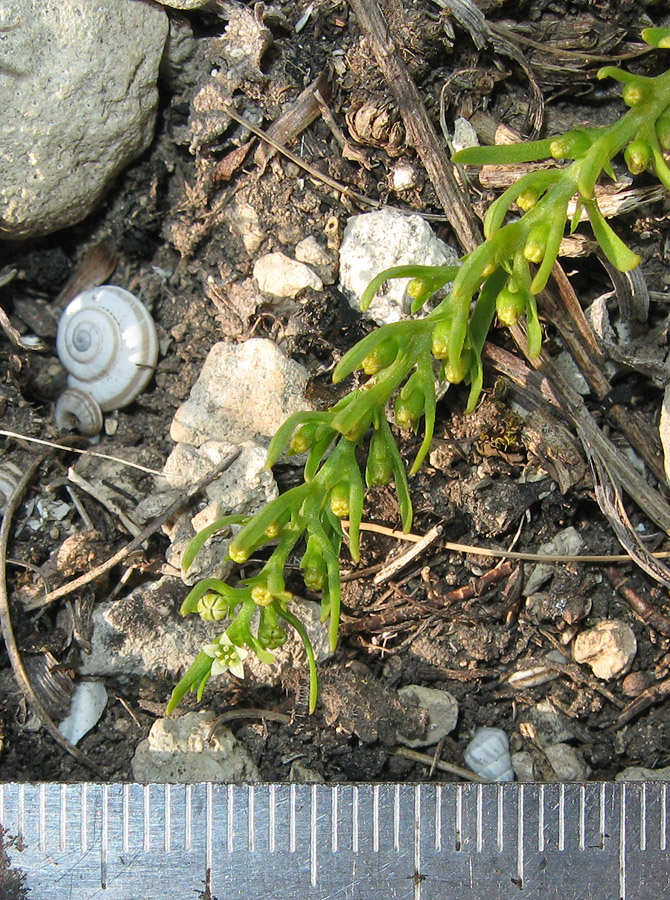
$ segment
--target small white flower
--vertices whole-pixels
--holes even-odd
[[[249,653],[245,648],[236,646],[224,632],[217,640],[203,647],[203,652],[212,658],[211,677],[215,677],[228,671],[239,678],[244,678],[244,671],[243,662]]]

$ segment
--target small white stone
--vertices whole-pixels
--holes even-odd
[[[618,620],[603,620],[594,627],[580,633],[575,639],[573,647],[573,657],[577,663],[588,663],[596,677],[606,680],[626,672],[630,667],[637,651],[637,642],[632,628],[625,622]]]
[[[559,782],[578,782],[585,781],[591,773],[591,769],[573,747],[562,742],[544,747],[544,751]]]
[[[390,173],[390,185],[392,189],[397,192],[402,192],[416,188],[419,183],[419,179],[417,171],[415,167],[409,163],[403,162],[395,165]]]
[[[309,265],[316,266],[327,266],[332,265],[333,259],[330,253],[324,247],[323,248],[312,234],[298,243],[295,248],[295,254],[296,260]]]
[[[104,684],[99,681],[82,681],[77,686],[72,697],[69,715],[60,723],[58,730],[65,739],[75,746],[98,722],[106,706],[108,697]]]
[[[133,774],[136,781],[144,783],[253,782],[258,781],[260,777],[257,767],[242,744],[237,740],[229,729],[216,727],[209,741],[208,736],[215,721],[215,714],[208,712],[192,712],[175,719],[164,718],[157,720],[152,726],[148,738],[139,744],[132,761]]]
[[[372,280],[385,269],[395,266],[412,264],[433,265],[456,264],[458,253],[435,236],[429,225],[418,215],[406,215],[389,209],[350,217],[345,229],[340,249],[340,287],[348,294],[351,307],[359,310],[361,296]],[[409,279],[392,279],[373,301],[367,315],[379,324],[398,321],[409,314],[411,304],[404,296]]]
[[[308,287],[320,292],[323,288],[323,283],[313,270],[304,264],[292,259],[280,252],[273,252],[260,257],[254,265],[253,274],[260,290],[273,296],[293,298],[302,290]]]
[[[254,207],[250,204],[241,200],[238,200],[225,211],[224,215],[232,232],[238,235],[241,239],[247,252],[252,255],[256,252],[267,237],[266,233],[261,226],[258,214]]]
[[[397,735],[397,742],[411,748],[426,747],[436,744],[456,727],[459,709],[457,701],[449,692],[419,685],[408,685],[398,689],[398,695],[403,702],[426,710],[428,717],[426,732],[422,738],[414,739],[407,738],[399,731]]]

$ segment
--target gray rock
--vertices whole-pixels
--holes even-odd
[[[303,395],[308,375],[303,366],[285,357],[275,343],[269,340],[254,338],[240,344],[218,343],[213,346],[187,401],[177,410],[172,423],[170,433],[173,440],[198,446],[209,440],[223,441],[238,444],[251,440],[266,445],[269,439],[291,413],[310,408]]]
[[[0,103],[3,113],[3,132],[0,147],[0,238],[18,238],[47,234],[80,221],[93,210],[116,175],[147,148],[152,138],[158,97],[156,82],[168,30],[168,16],[157,5],[126,0],[3,0],[3,21],[8,30],[1,32]]]
[[[574,527],[569,526],[556,534],[553,538],[542,545],[536,551],[538,555],[546,555],[550,556],[561,555],[577,555],[581,553],[583,548],[583,541],[578,531]],[[555,566],[550,563],[539,563],[532,568],[524,584],[523,591],[524,596],[528,597],[536,592],[555,573]]]
[[[182,617],[178,611],[188,591],[179,578],[164,576],[156,582],[135,589],[125,598],[96,606],[92,616],[91,653],[83,655],[79,671],[81,675],[119,676],[124,675],[153,676],[166,673],[176,680],[190,665],[205,644],[209,643],[227,627],[228,622],[214,623],[205,621],[195,614]],[[284,646],[273,651],[277,661],[273,666],[264,665],[251,651],[245,660],[245,676],[253,686],[274,686],[278,684],[283,670],[305,669],[305,681],[307,677],[304,647],[298,633],[287,627],[288,638]],[[327,629],[320,621],[319,604],[303,600],[292,606],[292,611],[304,622],[318,663],[330,656]]]
[[[563,742],[544,747],[542,751],[554,773],[556,782],[581,782],[587,780],[591,772],[591,769],[578,751]],[[527,750],[512,754],[511,761],[518,782],[532,782],[537,780],[538,774],[535,769],[532,755]]]
[[[253,274],[260,290],[277,297],[293,298],[302,290],[309,287],[319,291],[324,287],[321,280],[311,268],[303,263],[292,259],[280,252],[273,252],[261,256],[254,265]]]
[[[260,775],[256,766],[246,750],[237,740],[229,729],[214,726],[216,715],[208,712],[192,712],[175,719],[158,719],[152,726],[148,738],[139,744],[132,761],[133,776],[137,782],[145,783],[254,782],[259,780]]]
[[[337,267],[337,262],[330,252],[319,243],[315,236],[311,235],[298,243],[295,248],[295,259],[312,267],[324,284],[334,284]]]
[[[381,210],[352,217],[346,225],[340,250],[340,286],[347,294],[352,307],[359,310],[361,296],[374,277],[389,267],[408,264],[435,265],[453,264],[458,260],[458,253],[435,236],[430,227],[422,218],[416,215],[408,216],[392,210]],[[409,279],[392,279],[382,296],[377,296],[369,308],[368,315],[380,324],[398,321],[410,313],[410,302],[405,299],[405,292]]]
[[[398,689],[398,695],[403,702],[422,708],[426,711],[428,718],[426,733],[422,738],[414,739],[407,738],[399,731],[397,737],[398,743],[411,748],[427,747],[436,744],[456,727],[459,709],[457,701],[449,692],[419,685],[408,685]]]
[[[187,590],[179,577],[164,576],[157,581],[137,588],[126,597],[120,600],[98,604],[93,611],[92,624],[91,653],[83,654],[79,672],[83,675],[153,675],[166,672],[175,679],[188,667],[204,645],[212,640],[212,625],[195,616],[182,617],[178,612]]]
[[[265,469],[266,450],[253,442],[245,442],[237,459],[214,481],[205,490],[209,503],[194,516],[185,513],[166,525],[164,529],[172,542],[165,557],[169,563],[180,569],[183,554],[194,535],[228,513],[252,514],[277,497],[278,491],[272,474]],[[198,448],[182,442],[176,446],[164,466],[165,480],[170,489],[189,488],[202,478],[228,454],[235,449],[234,445],[217,441],[207,441]],[[187,584],[192,584],[204,577],[224,577],[231,571],[232,563],[226,559],[231,533],[211,537],[198,554],[184,579]]]

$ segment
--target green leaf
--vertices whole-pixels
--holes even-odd
[[[500,165],[541,160],[550,156],[550,139],[538,141],[481,147],[466,148],[457,152],[451,159],[454,163],[470,165]]]
[[[662,49],[666,49],[670,48],[670,28],[658,27],[644,29],[641,34],[643,40],[652,46]]]
[[[278,616],[283,619],[293,627],[299,635],[304,645],[308,663],[310,680],[309,707],[309,714],[313,713],[316,707],[318,695],[318,676],[315,658],[312,646],[306,629],[302,622],[289,611],[276,604],[274,608]]]
[[[484,219],[484,233],[487,239],[496,234],[503,224],[508,211],[511,206],[520,195],[531,188],[541,195],[553,184],[562,178],[562,169],[550,169],[527,173],[510,186],[489,208]]]
[[[195,690],[199,700],[209,678],[213,659],[202,651],[196,658],[187,671],[182,677],[173,690],[165,712],[166,716],[171,714],[186,694],[191,690]]]
[[[182,557],[182,570],[185,574],[192,564],[199,551],[208,539],[213,535],[227,528],[231,525],[244,525],[249,521],[250,517],[246,515],[234,514],[229,514],[211,524],[196,534],[194,538],[190,541]]]
[[[455,277],[457,266],[427,266],[414,264],[392,267],[381,272],[371,281],[361,296],[360,307],[362,312],[366,312],[379,289],[387,280],[402,278],[413,278],[424,279],[429,283],[428,294],[434,293]]]
[[[621,272],[627,272],[634,268],[640,263],[641,259],[638,254],[634,253],[618,236],[608,224],[599,209],[595,200],[586,200],[585,205],[595,237],[608,260]]]

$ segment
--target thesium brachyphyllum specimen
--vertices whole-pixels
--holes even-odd
[[[231,514],[196,536],[182,562],[185,570],[209,536],[231,525],[242,526],[229,545],[229,558],[241,565],[266,544],[273,548],[260,570],[233,586],[219,579],[205,579],[193,588],[183,603],[182,614],[197,612],[208,621],[230,624],[204,648],[173,691],[168,711],[192,688],[200,698],[209,677],[227,671],[239,676],[248,650],[269,664],[275,660],[271,651],[285,642],[287,625],[295,629],[305,644],[310,674],[310,709],[317,703],[317,676],[314,656],[296,599],[284,583],[288,559],[298,561],[305,587],[321,594],[322,621],[327,621],[331,648],[335,648],[338,635],[340,596],[339,555],[345,537],[353,561],[359,560],[359,532],[366,486],[395,483],[404,530],[411,527],[412,511],[405,469],[386,415],[392,400],[397,427],[417,432],[423,419],[423,439],[409,472],[416,473],[430,447],[436,411],[435,379],[469,383],[468,411],[473,411],[483,387],[482,350],[493,319],[509,327],[525,316],[529,353],[538,355],[542,339],[535,298],[548,282],[564,234],[570,200],[578,198],[571,225],[574,231],[585,211],[601,250],[618,270],[629,271],[640,259],[616,234],[599,211],[594,188],[602,173],[615,177],[610,163],[621,152],[632,175],[650,170],[670,191],[670,171],[663,154],[670,149],[670,71],[652,79],[607,66],[597,74],[623,82],[622,98],[630,109],[614,124],[597,128],[579,128],[558,137],[519,145],[467,149],[456,154],[455,162],[477,165],[528,162],[549,158],[572,161],[564,166],[530,172],[505,191],[489,208],[484,223],[485,241],[454,267],[401,266],[382,273],[369,285],[360,304],[365,311],[384,280],[411,277],[408,289],[414,313],[449,283],[452,289],[427,316],[379,327],[355,346],[337,364],[332,378],[337,383],[358,369],[369,377],[363,387],[351,392],[328,410],[295,414],[279,430],[269,446],[267,466],[272,467],[284,452],[307,454],[303,483],[283,494],[251,518]],[[670,49],[670,29],[650,28],[641,35],[650,46]],[[523,214],[507,222],[507,214],[514,203]],[[359,467],[360,452],[368,451],[365,472]],[[340,521],[349,520],[346,537]]]

